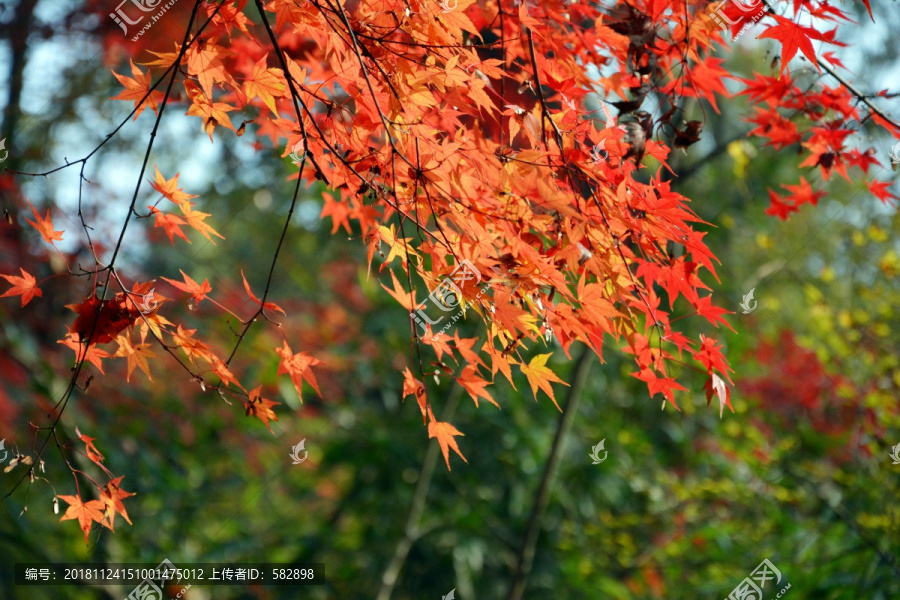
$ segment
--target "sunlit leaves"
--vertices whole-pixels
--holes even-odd
[[[272,401],[261,396],[261,387],[257,387],[250,391],[248,395],[248,399],[245,403],[246,415],[256,417],[274,434],[270,425],[270,421],[278,421],[278,418],[273,409],[273,407],[281,403]]]
[[[77,520],[82,531],[83,531],[86,545],[88,543],[90,530],[93,522],[101,523],[104,519],[103,511],[105,507],[104,503],[99,500],[90,500],[85,504],[79,496],[61,495],[58,498],[68,503],[69,507],[59,521],[72,520]]]
[[[299,397],[302,403],[302,382],[306,381],[315,389],[317,393],[321,394],[312,367],[323,363],[305,352],[294,354],[286,340],[281,348],[276,348],[277,353],[281,359],[278,369],[278,374],[289,374]]]
[[[45,242],[52,244],[56,241],[61,241],[64,231],[55,231],[53,225],[49,208],[44,217],[40,216],[34,206],[29,201],[28,203],[34,215],[35,221],[26,218],[26,221],[34,227],[41,235]]]
[[[554,382],[569,385],[556,376],[550,368],[546,366],[547,361],[551,354],[543,354],[533,357],[528,364],[519,364],[520,368],[527,378],[536,400],[538,389],[544,391],[551,399],[559,409],[551,384]]]
[[[113,73],[125,89],[110,99],[119,100],[134,101],[135,109],[134,120],[136,120],[148,105],[156,112],[158,111],[158,104],[164,97],[163,93],[158,90],[150,91],[150,87],[152,83],[152,78],[149,70],[145,75],[132,61],[131,68],[133,77],[124,76],[114,72]]]
[[[129,335],[119,335],[116,339],[119,347],[114,356],[119,357],[125,357],[127,360],[127,370],[126,381],[130,381],[131,374],[136,367],[145,373],[148,379],[152,379],[150,374],[148,360],[155,357],[150,344],[146,343],[133,344]]]
[[[461,458],[466,462],[468,462],[460,451],[454,436],[463,436],[464,434],[457,430],[454,426],[449,423],[436,421],[431,413],[429,414],[430,420],[428,424],[428,432],[429,438],[436,438],[439,444],[447,466],[450,471],[449,454],[451,449]]]
[[[25,306],[35,297],[41,297],[43,294],[41,289],[37,286],[37,282],[35,278],[24,270],[20,268],[22,276],[8,275],[0,274],[0,276],[12,285],[10,289],[3,293],[0,297],[21,296],[21,306]]]

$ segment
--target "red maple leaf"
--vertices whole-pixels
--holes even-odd
[[[311,368],[314,366],[323,364],[320,361],[304,352],[294,354],[285,340],[281,348],[276,348],[276,351],[281,358],[278,369],[278,374],[289,374],[302,403],[302,382],[305,380],[321,395],[315,376]]]
[[[89,541],[88,537],[93,522],[101,523],[104,518],[103,512],[104,508],[104,503],[99,500],[91,500],[85,504],[78,496],[60,495],[57,497],[70,505],[63,516],[60,519],[60,521],[71,520],[78,520],[80,527],[84,534],[85,542],[87,545]]]
[[[269,420],[278,421],[278,417],[272,409],[273,406],[280,405],[280,403],[266,399],[261,396],[261,386],[253,389],[249,393],[249,398],[245,403],[246,415],[259,418],[274,435]]]
[[[0,297],[8,297],[21,295],[21,307],[27,305],[35,296],[40,297],[43,295],[42,290],[37,286],[37,282],[35,278],[20,267],[22,277],[11,275],[6,275],[0,274],[0,276],[8,281],[13,287],[5,292]]]
[[[28,203],[35,217],[36,221],[32,221],[26,218],[27,222],[37,229],[47,243],[53,245],[55,241],[61,241],[64,231],[54,231],[52,220],[50,216],[50,210],[48,209],[45,217],[40,217],[33,205],[28,200]]]
[[[819,71],[820,71],[812,44],[812,39],[828,41],[828,36],[810,27],[802,26],[777,14],[772,15],[779,25],[771,27],[757,37],[777,39],[782,44],[781,67],[781,73],[785,70],[789,62],[796,54],[799,49]]]

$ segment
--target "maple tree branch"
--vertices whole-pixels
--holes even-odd
[[[841,84],[845,88],[850,92],[860,101],[867,105],[870,110],[889,123],[900,133],[900,122],[893,119],[873,103],[869,100],[870,96],[864,94],[857,88],[843,77],[837,73],[833,67],[820,57],[816,55],[816,62],[820,68],[824,70]],[[761,0],[771,13],[775,14],[775,9],[769,0]]]
[[[141,169],[139,179],[116,245],[109,263],[106,267],[107,273],[99,306],[102,307],[106,299],[115,262],[136,203],[140,187],[156,133],[175,79],[178,73],[176,68],[173,72],[164,98],[160,105],[155,123]],[[102,311],[98,307],[86,339],[80,340],[85,347],[85,359],[77,361],[63,395],[53,408],[57,413],[50,429],[34,460],[35,464],[39,462],[52,437],[55,437],[56,429],[77,386],[78,378],[86,362],[87,353],[97,329]],[[174,63],[178,64],[192,42],[191,37],[191,30],[202,0],[197,0],[194,5],[179,55]],[[34,463],[29,470],[24,473],[3,498],[9,498],[35,468]],[[81,160],[82,164],[86,163],[113,134],[110,134],[97,148]],[[79,179],[79,187],[83,186],[83,180]],[[192,39],[198,39],[200,32]],[[205,25],[210,23],[213,17],[210,18]],[[223,6],[221,4],[216,12]]]
[[[550,490],[556,477],[561,459],[562,449],[573,426],[580,402],[581,394],[588,375],[592,354],[590,348],[584,346],[575,364],[566,401],[566,405],[559,420],[555,436],[535,498],[517,559],[512,580],[505,600],[521,600],[523,596],[532,567],[537,543],[544,515],[549,502]]]
[[[552,120],[541,85],[532,32],[530,28],[525,27],[529,47],[530,59],[534,74],[535,84],[535,89],[541,106],[542,114],[542,121],[545,120],[549,121],[554,130],[559,152],[563,153],[563,141],[561,132],[555,122]],[[543,145],[548,148],[546,136],[546,131],[542,122],[541,128]]]
[[[421,535],[420,521],[424,512],[427,496],[440,455],[440,448],[436,439],[431,441],[420,471],[401,539],[397,543],[391,558],[382,575],[376,600],[389,600],[398,580],[400,572],[412,546]],[[463,389],[461,385],[454,380],[453,388],[449,393],[448,401],[441,415],[441,420],[445,422],[453,418],[461,400]]]

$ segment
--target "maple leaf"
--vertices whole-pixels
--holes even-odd
[[[428,432],[429,438],[437,438],[439,444],[449,471],[451,469],[449,461],[449,452],[450,448],[466,462],[468,461],[461,453],[453,436],[465,436],[449,423],[436,421],[431,413],[431,420],[428,425]]]
[[[791,213],[800,211],[795,205],[783,201],[777,193],[768,188],[768,192],[770,200],[770,206],[766,209],[765,214],[773,216],[777,216],[782,220],[787,220]]]
[[[720,404],[720,419],[722,418],[724,409],[726,404],[733,413],[735,413],[730,401],[730,390],[722,379],[717,374],[713,373],[704,385],[707,399],[709,405],[714,394],[717,396]]]
[[[123,100],[128,101],[133,100],[136,109],[133,120],[136,120],[147,106],[150,106],[156,114],[158,111],[158,102],[164,98],[164,94],[156,90],[150,92],[150,88],[152,81],[149,69],[146,75],[130,60],[131,67],[133,78],[121,75],[113,71],[113,74],[126,89],[110,99],[115,100]]]
[[[77,436],[85,445],[85,452],[87,457],[93,462],[102,468],[103,468],[102,461],[104,460],[104,456],[99,451],[93,443],[96,438],[92,438],[86,435],[82,434],[76,425],[75,431]]]
[[[418,305],[415,300],[414,289],[412,292],[408,291],[401,285],[392,269],[390,272],[394,289],[392,290],[381,284],[384,289],[393,297],[409,312],[413,312]]]
[[[810,27],[802,26],[775,13],[772,16],[779,24],[769,28],[757,37],[777,39],[782,44],[781,67],[781,73],[785,70],[789,62],[796,55],[798,48],[820,72],[821,71],[810,39],[829,41],[827,36]]]
[[[206,299],[206,295],[212,291],[211,285],[209,284],[208,279],[204,279],[204,283],[200,284],[188,276],[181,270],[179,270],[183,277],[185,283],[181,283],[177,281],[164,277],[161,278],[166,281],[178,289],[190,294],[192,307],[198,305],[202,300]]]
[[[53,245],[55,241],[61,241],[64,231],[54,231],[49,208],[46,213],[46,217],[41,218],[34,207],[29,200],[28,203],[35,217],[36,222],[26,218],[26,221],[34,227],[41,235],[45,242]]]
[[[126,381],[130,381],[130,377],[135,367],[137,367],[145,373],[149,380],[153,381],[149,371],[148,359],[156,356],[150,349],[150,344],[142,343],[133,345],[130,339],[130,335],[118,335],[116,340],[120,347],[113,356],[118,357],[127,357],[127,372]]]
[[[199,232],[214,245],[216,245],[210,234],[214,235],[224,240],[224,237],[203,221],[210,216],[210,214],[192,210],[189,206],[186,210],[182,206],[182,211],[187,224]]]
[[[233,384],[240,389],[244,389],[243,387],[235,377],[228,367],[226,363],[217,357],[211,355],[203,358],[210,361],[213,367],[213,371],[225,385]]]
[[[84,534],[85,542],[87,545],[89,541],[89,534],[93,522],[101,523],[103,520],[103,515],[104,503],[99,500],[91,500],[87,503],[83,503],[80,497],[65,495],[59,495],[58,498],[65,501],[70,505],[59,521],[72,520],[78,520],[80,527]]]
[[[120,484],[124,475],[109,481],[104,488],[100,488],[101,496],[100,500],[105,506],[105,517],[108,522],[109,529],[114,531],[114,522],[115,514],[118,513],[131,525],[132,524],[122,501],[123,499],[136,495],[121,489]]]
[[[323,364],[322,362],[304,352],[294,354],[285,339],[281,348],[276,348],[276,352],[281,358],[278,369],[278,374],[289,374],[299,397],[302,403],[302,382],[305,380],[310,383],[319,395],[322,396],[311,367]]]
[[[103,374],[102,358],[110,358],[110,356],[106,351],[99,349],[95,344],[87,348],[71,335],[67,335],[63,340],[58,340],[58,343],[62,344],[76,352],[76,362],[87,361],[91,362]]]
[[[227,104],[210,100],[193,82],[188,80],[184,82],[184,86],[191,101],[191,105],[186,113],[189,116],[198,116],[203,118],[203,126],[212,141],[212,133],[217,125],[222,125],[236,132],[236,130],[231,122],[227,113],[236,109]]]
[[[254,65],[252,75],[244,82],[243,91],[249,98],[256,97],[260,98],[276,117],[277,111],[274,96],[283,96],[286,90],[283,72],[280,68],[266,68],[267,58],[267,53]]]
[[[242,271],[241,272],[244,286],[246,291],[248,295],[253,301],[261,306],[266,309],[275,310],[281,312],[282,314],[286,314],[285,311],[276,304],[269,302],[264,303],[258,298],[254,295]]]
[[[542,390],[549,396],[559,410],[559,406],[555,398],[551,383],[556,382],[568,386],[568,384],[557,377],[550,368],[546,366],[547,359],[551,356],[551,353],[536,355],[527,365],[523,363],[519,365],[521,370],[526,376],[537,401],[536,393],[538,389]]]
[[[212,99],[213,95],[213,85],[217,82],[231,82],[232,78],[222,61],[225,53],[223,48],[215,44],[216,39],[211,39],[202,44],[192,44],[185,53],[185,61],[187,65],[187,70],[190,75],[196,76],[207,98]]]
[[[390,247],[389,253],[379,270],[383,270],[395,257],[399,257],[405,269],[407,263],[408,255],[418,256],[417,252],[411,248],[410,243],[413,238],[397,238],[395,232],[395,227],[392,223],[389,228],[384,226],[378,226],[381,240],[388,244]]]
[[[80,304],[65,305],[79,315],[69,328],[69,332],[80,341],[85,339],[93,331],[93,336],[90,340],[90,344],[106,343],[113,340],[118,333],[132,325],[141,314],[135,310],[130,310],[128,306],[129,302],[125,294],[117,294],[115,298],[102,303],[100,299],[94,296],[87,298]]]
[[[428,406],[425,384],[423,382],[415,378],[408,367],[404,369],[404,378],[402,394],[404,398],[409,395],[413,395],[416,399],[423,416],[423,426],[426,422],[426,410]]]
[[[155,216],[154,225],[155,228],[162,227],[169,238],[171,243],[174,245],[174,237],[177,236],[185,240],[190,244],[190,241],[181,229],[181,226],[186,225],[186,221],[175,215],[163,212],[152,206],[148,206],[150,213]]]
[[[261,397],[261,386],[254,389],[249,392],[249,399],[245,402],[246,416],[253,416],[259,418],[274,435],[274,432],[269,424],[271,420],[278,421],[278,417],[271,407],[282,404]]]
[[[491,382],[482,379],[479,375],[476,367],[472,365],[467,365],[456,380],[470,395],[478,408],[478,398],[482,397],[498,408],[500,408],[499,405],[485,389]]]
[[[183,329],[179,324],[176,331],[172,336],[174,343],[185,352],[189,359],[193,362],[194,357],[199,357],[212,363],[215,359],[208,346],[204,343],[193,338],[196,329],[190,330]]]
[[[151,187],[157,191],[166,198],[178,206],[182,211],[189,210],[194,203],[189,200],[198,196],[185,193],[182,188],[178,188],[178,179],[181,173],[178,173],[171,179],[166,180],[155,165],[155,181],[151,181]]]
[[[815,206],[820,198],[826,196],[825,192],[813,192],[811,186],[805,177],[801,176],[800,180],[801,184],[796,186],[787,184],[781,184],[781,187],[791,192],[788,198],[794,200],[794,207],[798,207],[805,203],[809,203]]]
[[[733,331],[735,331],[726,320],[720,316],[723,314],[733,314],[728,311],[712,304],[712,295],[698,298],[697,301],[692,303],[696,310],[698,315],[705,317],[708,321],[716,326],[720,322]]]
[[[892,182],[873,180],[866,183],[870,192],[880,200],[883,204],[892,204],[891,200],[896,200],[899,198],[887,190],[892,184]]]
[[[11,275],[6,275],[0,274],[0,276],[8,281],[13,287],[5,292],[0,297],[9,297],[21,295],[21,306],[23,307],[29,303],[35,296],[39,297],[43,296],[42,290],[37,286],[37,282],[35,278],[20,267],[22,277]]]

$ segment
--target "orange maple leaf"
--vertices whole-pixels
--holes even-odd
[[[191,101],[191,105],[186,113],[189,116],[198,116],[203,118],[204,128],[212,142],[212,133],[217,125],[222,125],[236,132],[236,130],[231,122],[227,113],[236,109],[228,104],[217,102],[213,102],[191,81],[185,81],[184,84],[186,90]]]
[[[241,389],[245,389],[238,381],[230,370],[227,364],[217,357],[211,355],[211,363],[213,366],[213,371],[226,386],[232,383],[237,387]]]
[[[180,270],[185,282],[183,283],[164,277],[161,278],[166,281],[178,289],[191,295],[192,306],[198,305],[202,300],[206,299],[206,294],[210,293],[212,289],[207,277],[201,285]]]
[[[126,381],[130,381],[130,377],[135,367],[137,367],[145,373],[148,379],[152,381],[152,378],[149,372],[148,358],[154,358],[155,354],[150,349],[150,344],[144,343],[133,345],[130,339],[130,335],[118,335],[116,340],[120,347],[114,355],[116,357],[127,357],[127,372]]]
[[[215,44],[216,39],[208,39],[205,44],[193,44],[185,53],[188,74],[196,76],[206,96],[211,99],[213,95],[213,85],[217,82],[231,82],[232,78],[221,59],[226,53],[225,49]],[[192,80],[185,83],[193,84]]]
[[[175,333],[172,334],[173,340],[176,345],[181,348],[192,362],[195,356],[202,358],[210,362],[214,362],[214,357],[206,344],[193,338],[196,329],[185,329],[179,324]]]
[[[276,348],[276,352],[281,358],[278,369],[278,374],[289,374],[302,403],[302,384],[303,380],[308,381],[320,396],[321,394],[316,379],[311,367],[323,364],[322,362],[304,352],[293,354],[286,340],[281,348]]]
[[[449,450],[451,449],[457,454],[466,462],[468,461],[461,453],[453,436],[465,436],[449,423],[436,421],[429,409],[429,414],[431,418],[428,428],[429,438],[437,438],[439,444],[446,462],[448,470],[452,470],[449,462]]]
[[[121,514],[126,521],[131,525],[132,524],[122,501],[123,499],[136,495],[120,489],[119,485],[124,476],[121,476],[108,482],[105,488],[99,488],[101,492],[101,501],[105,506],[105,516],[108,521],[108,525],[109,529],[114,531],[114,523],[115,513]]]
[[[491,382],[487,381],[480,377],[476,367],[472,365],[467,365],[456,380],[471,396],[478,408],[478,396],[487,400],[492,404],[500,408],[499,405],[485,389]]]
[[[188,207],[186,211],[182,206],[182,211],[187,224],[199,232],[214,245],[216,245],[210,234],[214,235],[223,240],[225,238],[210,226],[204,222],[206,218],[210,216],[210,214],[192,210]]]
[[[166,198],[176,204],[182,211],[189,210],[194,203],[189,200],[196,197],[198,196],[185,193],[182,188],[178,188],[178,179],[181,173],[178,173],[171,179],[166,180],[155,165],[156,178],[151,183],[151,187],[156,190]]]
[[[104,457],[95,446],[93,443],[96,438],[92,438],[81,433],[76,425],[75,431],[78,438],[85,444],[86,450],[86,455],[92,462],[105,469],[102,464]]]
[[[283,72],[280,68],[266,68],[267,53],[255,64],[250,78],[245,81],[243,91],[249,98],[256,97],[260,98],[276,117],[277,111],[274,96],[283,96],[286,89]]]
[[[84,533],[85,543],[88,544],[88,537],[93,522],[101,523],[103,520],[103,514],[104,504],[99,500],[92,500],[84,504],[80,497],[63,495],[57,497],[63,500],[70,505],[63,516],[60,519],[60,521],[77,519],[81,529]]]
[[[415,396],[423,417],[423,424],[426,424],[426,418],[427,398],[425,386],[423,382],[415,378],[408,367],[404,371],[404,380],[402,394],[404,398],[409,395]]]
[[[254,416],[260,419],[273,434],[274,434],[269,424],[270,420],[278,421],[278,417],[272,409],[272,407],[281,403],[266,399],[261,396],[261,386],[254,389],[249,392],[249,399],[245,402],[246,416]]]
[[[181,226],[186,225],[186,221],[175,215],[160,211],[154,207],[148,206],[150,213],[154,215],[155,219],[154,224],[154,228],[162,227],[169,238],[171,243],[174,245],[174,235],[186,240],[190,245],[190,241],[181,229]]]
[[[155,90],[151,92],[150,87],[152,80],[149,69],[146,75],[130,60],[133,78],[121,75],[112,70],[113,74],[126,89],[110,99],[117,100],[133,100],[136,110],[134,117],[135,121],[148,105],[153,109],[155,113],[158,112],[158,102],[164,98],[164,94],[162,92]]]
[[[0,274],[0,276],[8,281],[13,287],[5,292],[0,297],[8,297],[21,295],[21,306],[23,307],[29,303],[35,296],[40,297],[43,295],[41,289],[37,286],[37,282],[35,278],[20,267],[22,277],[11,275],[6,275]]]
[[[526,375],[536,400],[536,393],[539,388],[545,392],[559,409],[559,405],[556,401],[552,387],[551,382],[561,383],[568,386],[568,384],[557,377],[550,368],[546,366],[547,359],[552,355],[549,353],[535,356],[527,365],[523,363],[519,365],[522,371]]]
[[[106,351],[99,349],[96,345],[92,345],[85,350],[85,346],[75,339],[78,336],[67,335],[64,339],[57,342],[64,345],[76,352],[76,362],[88,361],[95,365],[102,374],[104,373],[101,358],[110,358],[110,356]]]
[[[37,222],[27,219],[25,220],[41,233],[43,240],[52,245],[56,241],[61,241],[64,231],[54,231],[52,220],[50,216],[50,210],[48,209],[45,217],[40,217],[32,203],[28,200],[28,204],[32,210]]]
[[[241,272],[245,290],[250,298],[255,302],[261,306],[266,309],[276,310],[282,313],[282,314],[286,314],[284,310],[274,303],[268,302],[263,303],[262,301],[253,294],[247,281],[242,271]]]

